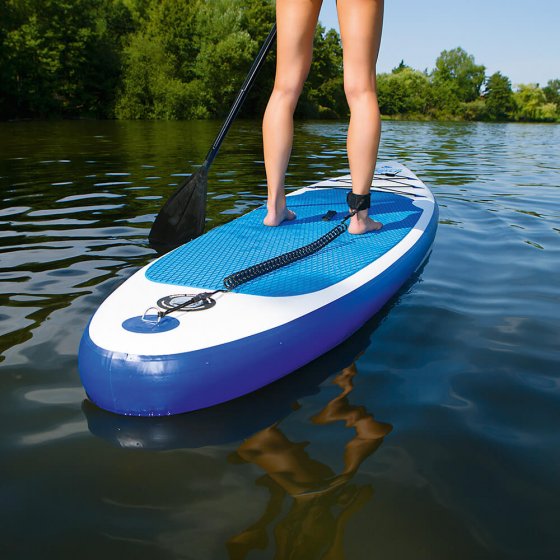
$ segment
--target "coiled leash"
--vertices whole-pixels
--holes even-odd
[[[230,292],[241,285],[273,271],[312,255],[322,249],[343,234],[348,228],[347,221],[359,211],[369,209],[371,204],[371,194],[361,195],[349,192],[346,199],[349,209],[348,214],[331,230],[313,242],[286,253],[282,254],[229,275],[223,279],[224,288],[209,292],[202,292],[179,304],[170,306],[163,310],[154,307],[149,309],[157,309],[157,322],[171,313],[178,311],[190,311],[211,307],[216,303],[211,297],[217,294]],[[329,221],[337,213],[330,209],[322,218],[323,221]],[[147,317],[147,312],[143,315]]]

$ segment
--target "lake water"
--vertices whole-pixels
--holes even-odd
[[[560,125],[385,123],[380,158],[406,162],[432,189],[440,205],[440,225],[432,254],[422,271],[372,320],[342,346],[276,384],[240,400],[200,412],[163,419],[129,419],[102,412],[86,401],[77,370],[77,346],[90,315],[117,285],[156,256],[146,243],[151,221],[182,176],[199,166],[221,123],[81,122],[0,123],[0,354],[0,505],[0,557],[7,559],[318,559],[487,559],[552,560],[560,557]],[[259,122],[237,122],[213,165],[209,180],[208,227],[217,226],[263,203],[265,190]],[[287,185],[291,188],[346,172],[345,123],[299,122]]]

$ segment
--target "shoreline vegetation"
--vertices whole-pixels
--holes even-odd
[[[274,3],[270,0],[45,0],[2,0],[2,15],[0,22],[0,120],[52,118],[149,119],[203,119],[222,118],[227,113],[252,61],[274,22]],[[418,71],[402,62],[389,73],[377,74],[377,85],[380,109],[384,119],[507,122],[560,122],[560,79],[551,79],[544,88],[536,84],[512,84],[508,77],[499,72],[486,76],[486,68],[460,47],[442,51],[431,70]],[[339,119],[348,117],[342,77],[342,51],[339,33],[319,25],[316,32],[314,57],[310,74],[296,110],[296,118]],[[271,52],[239,116],[249,118],[262,116],[273,84],[276,54]]]

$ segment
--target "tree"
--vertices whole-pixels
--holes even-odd
[[[490,76],[486,82],[484,98],[485,98],[487,114],[489,119],[494,120],[505,120],[511,116],[516,108],[510,80],[498,71]]]
[[[132,37],[126,52],[123,85],[117,105],[117,115],[121,118],[207,118],[226,115],[260,45],[253,37],[269,31],[273,20],[272,5],[267,1],[214,0],[210,2],[199,0],[153,0],[146,9],[144,18],[139,29]],[[250,33],[246,25],[254,25]]]
[[[7,18],[2,17],[1,47],[2,79],[0,86],[4,103],[0,104],[1,116],[5,118],[31,116],[92,114],[103,116],[113,97],[105,93],[114,91],[118,78],[120,67],[118,47],[104,22],[111,11],[121,3],[117,0],[13,0],[6,3]]]
[[[174,77],[180,80],[187,82],[196,77],[193,64],[199,52],[203,33],[199,30],[201,26],[198,20],[200,11],[205,3],[198,0],[162,0],[156,2],[152,1],[148,7],[146,24],[140,32],[148,38],[159,43],[171,67]]]
[[[314,55],[309,75],[304,87],[297,109],[296,116],[312,118],[338,118],[347,116],[349,111],[344,92],[342,68],[342,48],[340,38],[337,32],[333,30],[326,31],[324,27],[319,24],[316,30],[314,40]]]
[[[556,120],[557,109],[557,105],[553,103],[547,103],[547,99],[542,89],[535,84],[522,84],[514,94],[514,98],[516,105],[516,116],[519,120],[526,121],[552,121]]]
[[[393,70],[391,74],[382,74],[378,76],[377,87],[380,110],[383,115],[403,115],[408,114],[417,116],[426,114],[432,106],[432,87],[428,77],[422,72],[406,67],[399,66]]]
[[[546,99],[550,103],[555,103],[560,108],[560,79],[555,79],[553,80],[549,80],[548,84],[543,89]]]
[[[243,13],[240,6],[230,0],[213,0],[212,2],[202,3],[197,13],[197,26],[200,36],[200,44],[199,51],[195,59],[193,69],[194,75],[202,82],[207,93],[207,107],[211,115],[220,116],[226,115],[246,75],[254,56],[259,48],[258,44],[243,27]]]
[[[268,35],[275,21],[275,5],[269,0],[236,0],[242,9],[241,22],[241,27],[246,30],[255,43],[255,48],[251,55],[252,60],[256,55],[258,50]],[[255,83],[249,92],[248,96],[240,112],[240,116],[248,116],[263,115],[274,82],[276,63],[276,49],[272,48],[269,52],[267,58],[259,72]]]
[[[0,119],[54,116],[68,117],[85,116],[156,119],[201,118],[222,117],[227,113],[259,48],[274,23],[274,0],[0,0]],[[402,60],[391,72],[377,76],[377,90],[382,115],[477,120],[521,120],[552,121],[560,119],[560,79],[550,80],[543,89],[535,85],[521,85],[514,94],[509,79],[498,72],[486,79],[484,66],[476,64],[473,56],[459,47],[441,52],[431,73],[414,70]],[[318,25],[316,30],[312,65],[295,116],[311,118],[340,118],[349,115],[343,85],[341,40],[338,33]],[[242,109],[241,116],[262,116],[272,88],[275,71],[275,49],[272,49]]]
[[[468,121],[481,121],[488,120],[488,112],[486,104],[484,98],[479,98],[475,100],[470,102],[460,104],[460,115],[463,120]]]
[[[432,74],[435,85],[439,88],[447,89],[447,93],[455,97],[461,102],[470,102],[476,100],[480,95],[482,86],[485,79],[485,66],[476,64],[473,56],[466,53],[462,48],[459,47],[448,51],[444,50],[436,61],[436,66]]]
[[[398,66],[392,69],[392,74],[395,74],[400,72],[406,69],[410,69],[410,66],[407,65],[403,62],[405,61],[401,59],[401,60]]]
[[[200,47],[200,40],[196,21],[199,5],[198,0],[164,0],[156,2],[152,0],[148,2],[136,2],[134,8],[138,24],[137,30],[130,38],[129,44],[124,51],[124,65],[121,90],[118,96],[116,107],[116,117],[128,119],[160,119],[205,118],[210,116],[207,109],[204,89],[194,71],[194,63]]]
[[[205,94],[202,84],[197,79],[186,83],[176,77],[176,68],[160,42],[141,33],[134,36],[126,51],[127,59],[127,67],[123,83],[123,93],[119,96],[116,107],[116,117],[124,119],[175,119],[188,118],[193,119],[210,117],[205,105]]]

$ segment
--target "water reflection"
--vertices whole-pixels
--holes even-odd
[[[155,256],[146,244],[149,228],[164,199],[201,163],[221,122],[69,122],[0,123],[0,324],[0,405],[7,419],[0,427],[4,557],[73,558],[84,554],[83,535],[88,535],[88,558],[200,558],[218,560],[244,551],[238,540],[255,526],[268,528],[268,550],[250,549],[249,558],[327,553],[304,543],[307,527],[325,539],[322,523],[331,528],[330,555],[336,558],[338,533],[344,532],[349,558],[413,558],[424,552],[434,559],[558,558],[558,441],[559,381],[558,377],[559,165],[560,126],[548,125],[385,122],[380,158],[404,161],[433,188],[441,209],[441,224],[432,259],[411,299],[404,296],[375,333],[375,345],[357,362],[360,372],[351,379],[356,389],[345,397],[396,423],[395,433],[352,479],[329,488],[329,478],[341,478],[351,463],[344,460],[348,444],[358,436],[357,427],[344,428],[344,420],[318,425],[309,418],[345,406],[343,387],[329,383],[364,349],[377,322],[329,355],[270,388],[233,404],[175,419],[148,419],[146,423],[86,410],[89,432],[81,416],[81,387],[76,367],[76,348],[89,317],[112,289]],[[236,121],[211,170],[207,228],[219,225],[263,202],[266,192],[259,126],[250,121]],[[346,123],[296,123],[296,138],[289,173],[289,189],[347,171],[345,142]],[[290,458],[303,456],[302,474],[317,475],[314,482],[297,479],[302,495],[258,462],[241,458],[245,441],[254,445],[280,441]],[[360,481],[376,484],[376,498],[367,503],[372,487],[361,489]],[[236,449],[239,465],[226,461]]]
[[[241,444],[231,459],[234,463],[243,462],[257,464],[266,474],[255,483],[266,487],[270,493],[269,502],[261,518],[255,523],[228,541],[227,546],[231,560],[240,560],[247,557],[250,551],[267,548],[269,528],[273,528],[277,558],[333,559],[344,558],[343,544],[345,527],[355,513],[361,509],[374,493],[371,484],[349,484],[363,462],[377,449],[391,429],[389,424],[378,422],[364,407],[350,404],[349,395],[353,388],[353,379],[358,371],[353,363],[337,375],[334,381],[341,389],[340,394],[329,402],[322,410],[311,418],[311,422],[318,427],[335,422],[344,422],[346,427],[354,430],[354,434],[343,448],[343,468],[338,474],[326,463],[312,458],[306,451],[309,442],[292,442],[282,431],[279,425],[274,425],[253,435]],[[292,499],[288,512],[284,514],[283,504],[287,496]]]
[[[257,476],[253,488],[244,498],[258,504],[263,501],[254,499],[264,486],[269,496],[262,505],[262,513],[254,512],[256,521],[245,528],[231,524],[226,532],[217,531],[216,538],[222,537],[230,560],[240,560],[255,551],[271,548],[276,558],[343,559],[344,534],[354,515],[358,513],[373,496],[372,484],[362,484],[352,481],[363,462],[375,452],[391,429],[391,425],[377,421],[365,406],[351,403],[352,392],[358,372],[355,362],[369,344],[371,335],[382,319],[378,317],[370,322],[342,345],[291,375],[257,392],[222,405],[188,414],[159,418],[124,417],[103,411],[86,400],[82,405],[91,433],[121,448],[147,450],[193,449],[206,447],[211,454],[212,446],[226,447],[234,442],[234,451],[222,459],[222,466],[234,479],[245,478],[240,469],[251,479],[256,475],[247,467],[256,466],[265,474]],[[289,435],[289,418],[305,410],[308,441],[303,442]],[[335,385],[336,393],[327,403],[312,407],[308,413],[306,397],[321,392],[329,393]],[[320,450],[325,439],[333,442],[325,456]],[[196,510],[198,505],[189,498],[185,508]],[[347,436],[340,437],[339,428],[342,422]],[[245,505],[240,502],[235,506],[242,509]],[[271,532],[275,542],[268,542]],[[185,526],[182,530],[188,532],[191,528]]]

